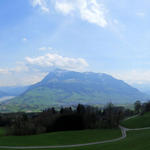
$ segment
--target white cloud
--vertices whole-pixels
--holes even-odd
[[[96,0],[53,0],[53,4],[52,2],[51,5],[56,5],[54,6],[57,11],[63,13],[65,15],[70,15],[74,14],[74,15],[78,14],[81,19],[90,22],[88,23],[93,23],[101,27],[106,27],[108,23],[106,19],[106,15],[107,11],[103,4],[99,2]],[[31,0],[32,2],[33,7],[39,6],[44,12],[49,12],[50,8],[50,0]]]
[[[105,15],[105,10],[101,4],[97,3],[97,1],[95,0],[89,0],[83,1],[85,0],[81,1],[80,0],[79,9],[80,7],[81,18],[88,21],[92,23],[94,23],[102,27],[104,27],[108,24],[107,23],[104,13]]]
[[[44,78],[44,76],[48,73],[38,71],[34,70],[36,69],[30,68],[25,64],[25,62],[18,62],[16,66],[17,67],[11,68],[0,69],[0,86],[8,86],[25,85],[30,85],[38,82]]]
[[[98,26],[103,27],[107,26],[107,21],[105,16],[106,12],[106,10],[103,5],[97,2],[97,0],[56,0],[55,5],[56,10],[60,11],[61,12],[66,15],[69,15],[75,13],[79,13],[80,16],[82,20],[85,20],[91,23],[97,24]]]
[[[25,60],[26,61],[18,62],[14,68],[0,68],[0,86],[5,86],[24,85],[30,85],[38,82],[42,80],[51,69],[56,68],[71,70],[80,71],[86,71],[84,70],[88,67],[88,63],[82,58],[76,58],[64,57],[60,55],[56,54],[46,54],[46,55],[33,58],[29,57],[26,57]]]
[[[61,2],[56,1],[55,7],[57,11],[58,10],[64,14],[66,15],[70,13],[70,12],[74,10],[74,6],[71,4],[73,3]]]
[[[56,54],[49,54],[51,53],[47,54],[43,56],[35,57],[37,58],[26,57],[26,62],[33,67],[35,67],[37,69],[51,69],[49,68],[54,67],[63,69],[72,70],[81,71],[85,70],[88,66],[88,63],[82,58],[74,58],[64,57],[60,55]]]
[[[145,13],[143,12],[138,12],[135,14],[139,17],[143,17],[141,18],[145,17]]]
[[[48,48],[44,47],[40,47],[39,49],[40,51],[44,51]]]
[[[11,69],[9,69],[9,74],[10,72],[13,73],[17,73],[24,72],[28,72],[29,70],[30,69],[26,66],[27,65],[22,62],[21,62],[19,63],[18,63],[16,67]]]
[[[42,11],[47,12],[49,12],[49,8],[47,4],[47,1],[45,0],[31,0],[33,8],[34,7],[39,6],[40,7]]]
[[[22,40],[24,42],[28,41],[26,40],[28,39],[24,37]]]
[[[40,51],[53,50],[53,48],[51,47],[40,47],[39,49]]]

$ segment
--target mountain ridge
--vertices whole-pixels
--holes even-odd
[[[22,94],[20,96],[8,101],[2,104],[11,105],[26,106],[34,106],[32,107],[39,106],[54,106],[71,105],[75,105],[79,103],[86,104],[105,104],[109,102],[122,104],[123,103],[132,103],[136,101],[137,100],[146,100],[147,96],[135,88],[132,87],[124,82],[124,81],[116,79],[109,75],[103,73],[83,72],[85,73],[56,69],[58,70],[52,71],[41,81],[31,86]]]

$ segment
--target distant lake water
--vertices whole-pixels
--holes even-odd
[[[14,98],[16,96],[8,96],[0,98],[0,102]]]

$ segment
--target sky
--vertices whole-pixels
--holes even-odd
[[[86,71],[90,71],[109,74],[118,79],[123,80],[130,84],[150,84],[150,4],[150,0],[118,0],[120,1],[112,0],[12,0],[0,0],[0,70],[0,86],[29,85],[40,81],[51,69],[58,68],[83,72]]]

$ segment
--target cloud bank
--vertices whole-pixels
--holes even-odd
[[[0,68],[0,86],[6,86],[25,85],[30,85],[36,83],[40,81],[48,74],[51,69],[57,68],[69,70],[79,71],[84,71],[87,69],[88,65],[88,64],[85,59],[81,58],[73,58],[61,56],[62,55],[48,53],[48,54],[45,55],[32,58],[33,57],[26,57],[24,61],[20,62],[18,62],[16,66],[13,68]]]
[[[44,69],[48,69],[52,67],[70,70],[80,71],[84,71],[86,67],[87,68],[88,67],[88,63],[82,58],[74,58],[66,57],[56,54],[51,54],[49,53],[43,56],[35,57],[36,58],[26,57],[25,59],[28,65],[34,67]]]
[[[42,9],[41,10],[45,12],[49,12],[49,9],[47,4],[47,0],[31,0],[32,6],[34,7],[38,6]]]
[[[61,13],[65,15],[76,15],[80,17],[81,19],[97,25],[101,27],[106,27],[108,23],[107,22],[106,15],[107,11],[103,4],[99,2],[96,0],[55,0],[50,3],[50,0],[32,0],[32,6],[35,7],[37,6],[41,8],[42,11],[46,12],[50,12],[50,4],[53,6],[56,11]]]
[[[97,2],[97,0],[56,0],[55,5],[56,10],[61,12],[66,15],[68,15],[76,13],[76,14],[78,13],[81,19],[87,21],[91,23],[97,24],[98,26],[105,27],[107,24],[106,18],[105,16],[106,10],[103,5]]]

